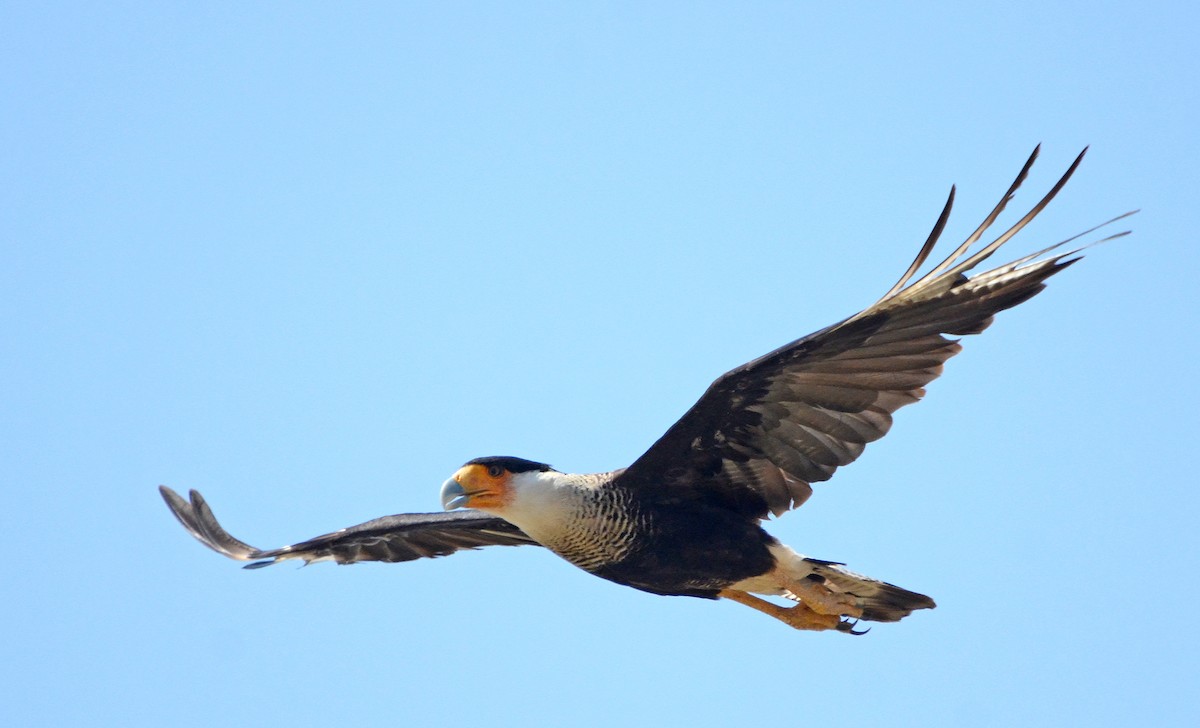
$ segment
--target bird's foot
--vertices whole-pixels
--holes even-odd
[[[781,619],[795,629],[817,631],[821,631],[833,629],[843,631],[841,627],[843,621],[840,616],[820,613],[812,609],[804,603],[798,603],[790,607],[781,608],[784,613]]]
[[[861,618],[863,611],[858,604],[858,598],[850,593],[834,591],[824,584],[824,579],[814,575],[811,577],[789,582],[786,588],[794,597],[818,614],[842,617]]]
[[[864,635],[870,631],[870,627],[859,630],[854,629],[859,624],[859,619],[841,619],[836,628],[838,631],[857,636]]]
[[[781,606],[739,590],[728,589],[720,592],[719,596],[748,606],[782,621],[795,629],[813,631],[835,630],[851,634],[863,634],[867,630],[859,631],[854,629],[858,621],[843,620],[842,615],[834,614],[824,614],[816,611],[803,602],[799,602],[789,607]]]

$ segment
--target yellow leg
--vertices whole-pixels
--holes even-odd
[[[718,597],[729,599],[757,610],[782,621],[795,629],[819,631],[832,629],[858,634],[852,630],[853,624],[842,620],[838,614],[820,614],[802,603],[798,603],[791,607],[783,607],[740,590],[727,589],[719,592]]]

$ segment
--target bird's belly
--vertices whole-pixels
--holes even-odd
[[[651,593],[713,598],[722,589],[732,584],[770,572],[775,566],[775,560],[767,547],[776,541],[754,524],[748,528],[731,529],[719,524],[705,524],[701,521],[678,524],[649,523],[614,538],[602,528],[577,532],[575,538],[542,543],[571,563],[602,578]]]

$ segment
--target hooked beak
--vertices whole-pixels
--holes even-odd
[[[465,506],[470,496],[461,484],[455,478],[450,478],[445,481],[440,492],[441,500],[444,510],[452,510]]]

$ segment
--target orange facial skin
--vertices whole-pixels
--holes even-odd
[[[512,474],[500,467],[471,464],[460,468],[450,479],[459,484],[468,498],[459,505],[480,510],[496,512],[504,509],[512,497],[509,485]]]

